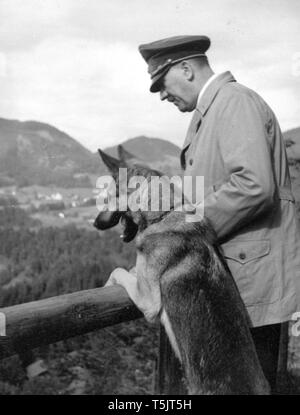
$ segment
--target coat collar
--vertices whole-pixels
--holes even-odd
[[[196,109],[204,116],[207,111],[211,105],[215,97],[219,91],[226,83],[231,82],[236,82],[235,78],[233,76],[230,71],[225,71],[227,72],[222,73],[215,78],[208,86],[200,100],[198,104]]]
[[[220,89],[228,82],[237,82],[231,73],[231,72],[227,71],[222,73],[215,78],[208,86],[203,95],[199,101],[195,110],[189,126],[185,140],[182,148],[182,152],[187,148],[196,132],[196,127],[200,122],[206,113]]]

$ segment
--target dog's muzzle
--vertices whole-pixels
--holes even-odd
[[[123,227],[124,228],[122,237],[124,242],[128,242],[132,241],[135,237],[138,231],[138,225],[134,223],[134,222],[130,216],[125,214],[122,219],[122,223]]]
[[[118,224],[121,217],[121,212],[116,211],[118,212],[102,211],[97,217],[94,222],[94,226],[99,230],[105,230],[117,225]]]

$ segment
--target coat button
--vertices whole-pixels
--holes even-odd
[[[194,164],[193,163],[193,159],[190,159],[189,162],[190,165]]]
[[[239,257],[242,261],[243,260],[246,258],[246,254],[243,252],[242,251],[239,255]]]

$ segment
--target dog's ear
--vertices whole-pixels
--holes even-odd
[[[108,168],[113,175],[116,174],[118,174],[119,170],[119,168],[126,167],[125,163],[121,160],[119,160],[103,152],[102,150],[98,149],[100,156],[104,163]]]
[[[122,145],[118,145],[118,155],[120,160],[125,163],[131,162],[131,164],[133,160],[137,160],[139,158],[134,155],[126,150],[125,149]]]
[[[124,163],[130,170],[134,175],[137,175],[148,176],[148,173],[155,173],[155,175],[160,175],[162,174],[152,169],[151,165],[147,162],[143,160],[131,153],[124,149],[123,145],[118,145],[118,154],[120,161]]]

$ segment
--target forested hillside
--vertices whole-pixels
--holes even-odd
[[[133,245],[123,243],[116,232],[110,231],[100,234],[96,231],[88,231],[71,226],[60,228],[41,228],[38,222],[30,219],[22,209],[0,209],[0,307],[21,303],[80,290],[103,286],[112,269],[118,266],[128,268],[134,264],[135,252]],[[142,320],[105,329],[40,349],[35,351],[36,357],[42,357],[47,364],[48,372],[41,376],[31,380],[26,378],[20,359],[16,356],[0,362],[0,394],[97,394],[152,393],[157,328],[149,326]]]

